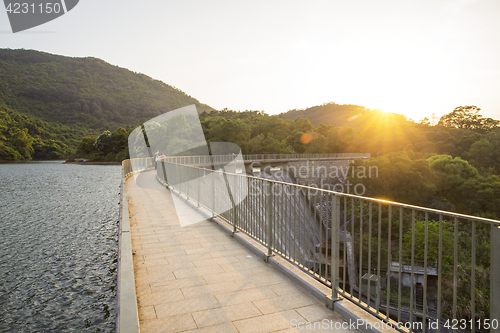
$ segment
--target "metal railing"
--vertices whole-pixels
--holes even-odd
[[[353,154],[349,153],[339,153],[337,154],[262,154],[242,155],[243,161],[247,162],[262,161],[288,161],[311,160],[345,159],[352,159],[361,158],[365,159],[370,158],[370,153],[357,153]],[[230,162],[239,157],[236,155],[202,155],[200,156],[169,156],[165,158],[166,162],[175,163],[186,165],[196,165],[225,164]]]
[[[406,323],[401,331],[437,332],[448,328],[454,332],[486,332],[490,328],[499,329],[500,310],[500,221],[364,197],[266,179],[161,161],[157,169],[157,177],[167,183],[171,191],[232,225],[235,231],[243,232],[267,247],[268,256],[279,255],[331,288],[333,300],[340,294],[389,324]],[[398,261],[392,261],[395,253]]]
[[[136,159],[131,159],[123,160],[122,163],[123,175],[126,177],[131,174],[137,172],[145,171],[154,169],[154,162],[153,158],[134,158]]]

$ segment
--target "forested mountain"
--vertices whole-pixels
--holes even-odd
[[[109,64],[97,58],[74,58],[50,54],[32,50],[20,50],[0,49],[0,159],[42,159],[67,156],[70,152],[74,151],[84,135],[98,135],[104,130],[114,130],[120,127],[135,126],[162,113],[195,103],[199,112],[209,112],[213,109],[177,89],[162,82],[132,71]],[[15,148],[23,146],[13,138],[26,129],[27,142],[32,140],[35,145],[21,151]],[[44,141],[47,137],[58,142],[57,155],[42,153],[51,149],[41,147],[45,145],[52,146],[54,142]]]
[[[358,127],[365,124],[374,118],[378,117],[381,111],[377,110],[372,110],[361,106],[353,105],[341,105],[332,102],[321,105],[315,106],[305,109],[293,109],[280,115],[284,118],[294,120],[300,117],[309,119],[314,126],[318,126],[320,124],[332,125],[338,127]],[[392,123],[406,123],[406,119],[403,115],[392,113],[385,113],[387,117],[391,118]]]

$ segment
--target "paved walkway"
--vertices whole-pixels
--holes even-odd
[[[298,332],[348,332],[344,330],[319,329],[317,324],[325,319],[337,322],[343,320],[338,314],[326,308],[323,303],[251,253],[247,248],[231,238],[215,222],[205,221],[186,227],[180,227],[170,192],[156,181],[153,172],[147,172],[129,178],[126,183],[129,206],[135,278],[141,332]],[[305,326],[307,322],[316,323],[317,330],[294,330],[300,323]],[[195,210],[187,206],[180,214],[198,214]]]

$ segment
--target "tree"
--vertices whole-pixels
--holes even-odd
[[[500,122],[491,118],[484,118],[478,113],[481,109],[475,106],[461,106],[456,108],[450,113],[443,116],[440,120],[438,124],[447,127],[459,128],[464,129],[475,129],[490,130],[499,126]]]
[[[435,221],[428,221],[427,230],[428,230],[427,249],[428,249],[427,256],[428,263],[434,261],[437,265],[439,255],[438,251],[439,247],[439,222]],[[443,222],[442,233],[442,264],[446,266],[451,266],[453,262],[453,230],[447,223]],[[415,247],[414,258],[417,262],[416,265],[422,265],[425,258],[425,221],[417,221],[415,223]],[[410,229],[403,235],[403,247],[406,252],[406,258],[411,260],[412,229]]]
[[[112,143],[112,139],[111,132],[107,130],[106,130],[95,140],[94,144],[94,148],[102,155],[106,155],[111,151]]]
[[[366,196],[388,199],[394,201],[417,205],[424,205],[429,202],[435,193],[434,177],[426,160],[409,158],[408,153],[402,152],[386,154],[385,155],[365,161],[358,159],[349,165],[348,179],[351,184],[362,184],[367,188]]]

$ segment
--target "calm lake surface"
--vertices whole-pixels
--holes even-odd
[[[71,165],[58,162],[41,162],[43,163],[0,164],[0,332],[75,331],[114,332],[116,316],[116,295],[119,201],[121,166],[81,165]]]

